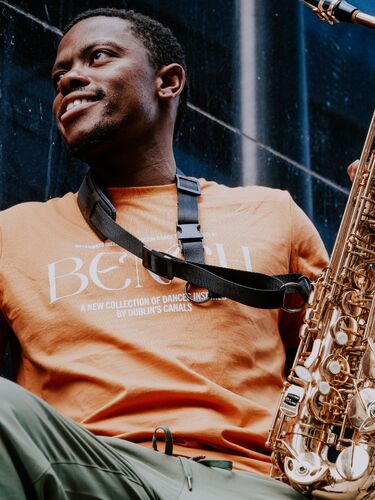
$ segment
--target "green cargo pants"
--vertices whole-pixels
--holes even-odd
[[[166,455],[120,439],[95,436],[72,421],[62,416],[41,400],[19,386],[0,377],[0,500],[42,500],[118,500],[189,500],[302,499],[303,497],[287,486],[276,481],[251,473],[210,468],[190,460]]]

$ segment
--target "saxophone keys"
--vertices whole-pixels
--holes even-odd
[[[359,432],[367,433],[375,431],[375,389],[371,388],[366,388],[357,392],[352,398],[348,407],[348,416],[351,423]]]
[[[373,266],[371,262],[366,262],[358,265],[352,272],[352,282],[355,287],[363,293],[369,292],[373,291],[375,282],[375,272]]]
[[[296,375],[300,379],[304,382],[308,384],[312,382],[312,375],[310,371],[304,366],[300,365],[297,365],[294,370]]]
[[[353,340],[358,333],[358,323],[356,319],[348,315],[344,315],[339,317],[331,327],[331,333],[336,343],[340,346],[344,346],[353,341]]]
[[[331,389],[331,388],[330,384],[326,381],[321,381],[318,386],[318,389],[321,395],[326,396],[324,395],[328,395]]]
[[[332,375],[338,375],[341,371],[342,368],[341,365],[338,360],[332,360],[327,366],[328,372]]]
[[[303,388],[299,386],[295,385],[291,385],[287,390],[284,396],[280,407],[280,411],[285,415],[292,418],[297,416],[299,411],[300,404],[304,397],[305,392]]]
[[[350,368],[349,364],[347,360],[344,356],[337,354],[330,354],[324,361],[321,368],[323,373],[329,380],[332,385],[338,386],[344,384],[348,380],[348,376],[350,376]]]
[[[310,398],[308,400],[310,410],[314,417],[320,422],[328,424],[334,424],[342,417],[345,407],[343,399],[341,395],[336,389],[329,385],[325,387],[320,384],[314,391]],[[321,391],[322,387],[324,391]]]
[[[367,307],[367,303],[364,299],[362,293],[357,290],[350,290],[343,293],[341,300],[341,305],[342,309],[346,315],[356,318],[360,316],[364,308]]]
[[[371,381],[375,381],[375,343],[369,337],[368,341],[368,345],[362,359],[362,370],[365,377]]]
[[[342,331],[338,331],[335,335],[335,339],[336,343],[340,346],[344,346],[348,344],[348,339],[349,341],[348,335],[347,333],[341,330]]]
[[[285,472],[291,483],[296,483],[302,485],[310,485],[324,478],[328,470],[328,466],[322,463],[322,461],[318,454],[314,452],[307,452],[299,454],[296,458],[286,457],[285,464]]]
[[[353,445],[348,447],[341,451],[337,459],[336,464],[336,469],[340,476],[344,479],[350,481],[354,481],[360,478],[367,471],[369,464],[369,455],[363,446],[357,445]]]
[[[315,339],[312,347],[311,352],[307,359],[304,361],[304,365],[307,369],[311,368],[314,363],[318,359],[322,342],[321,339]]]

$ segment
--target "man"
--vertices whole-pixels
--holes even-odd
[[[76,195],[71,193],[60,199],[19,205],[0,214],[2,236],[0,268],[1,310],[18,339],[22,353],[16,385],[3,379],[0,384],[2,406],[0,416],[0,499],[44,498],[215,499],[301,498],[292,488],[267,478],[271,462],[265,441],[282,387],[286,347],[296,345],[300,315],[251,308],[226,299],[215,299],[203,305],[191,304],[183,293],[184,283],[180,280],[167,281],[143,268],[138,258],[109,241],[103,243],[85,222],[79,210]],[[87,162],[117,210],[117,222],[153,248],[177,255],[175,162],[172,149],[173,137],[186,101],[185,66],[182,50],[171,33],[155,21],[132,12],[107,9],[83,13],[65,30],[51,75],[56,91],[53,109],[62,138],[74,155]],[[286,192],[255,187],[231,189],[202,180],[198,216],[204,236],[206,263],[271,274],[298,272],[314,277],[326,262],[326,254],[316,230]],[[169,425],[174,437],[174,458],[150,449],[153,432],[160,425]],[[235,471],[201,465],[202,455],[208,460],[232,460]]]

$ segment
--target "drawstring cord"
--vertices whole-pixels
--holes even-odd
[[[202,455],[194,457],[188,459],[181,456],[176,456],[180,461],[187,483],[189,491],[192,491],[192,479],[193,481],[191,462],[193,461],[207,467],[222,468],[220,469],[232,470],[232,462],[228,460],[205,460],[205,456]],[[157,438],[158,431],[162,431],[164,433],[165,447],[164,454],[172,456],[173,454],[173,437],[172,433],[167,425],[159,425],[154,431],[152,438],[152,448],[158,453]]]
[[[165,448],[164,453],[167,455],[172,455],[173,453],[173,437],[171,432],[168,426],[164,425],[159,425],[154,431],[152,438],[152,447],[155,451],[159,451],[157,445],[157,432],[160,430],[164,432],[165,438]]]
[[[188,459],[178,456],[177,458],[179,459],[183,469],[185,477],[186,478],[189,491],[192,491],[192,472],[191,465]]]

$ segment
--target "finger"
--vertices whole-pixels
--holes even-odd
[[[347,169],[347,173],[352,183],[353,182],[359,166],[359,160],[356,160],[350,164]]]

